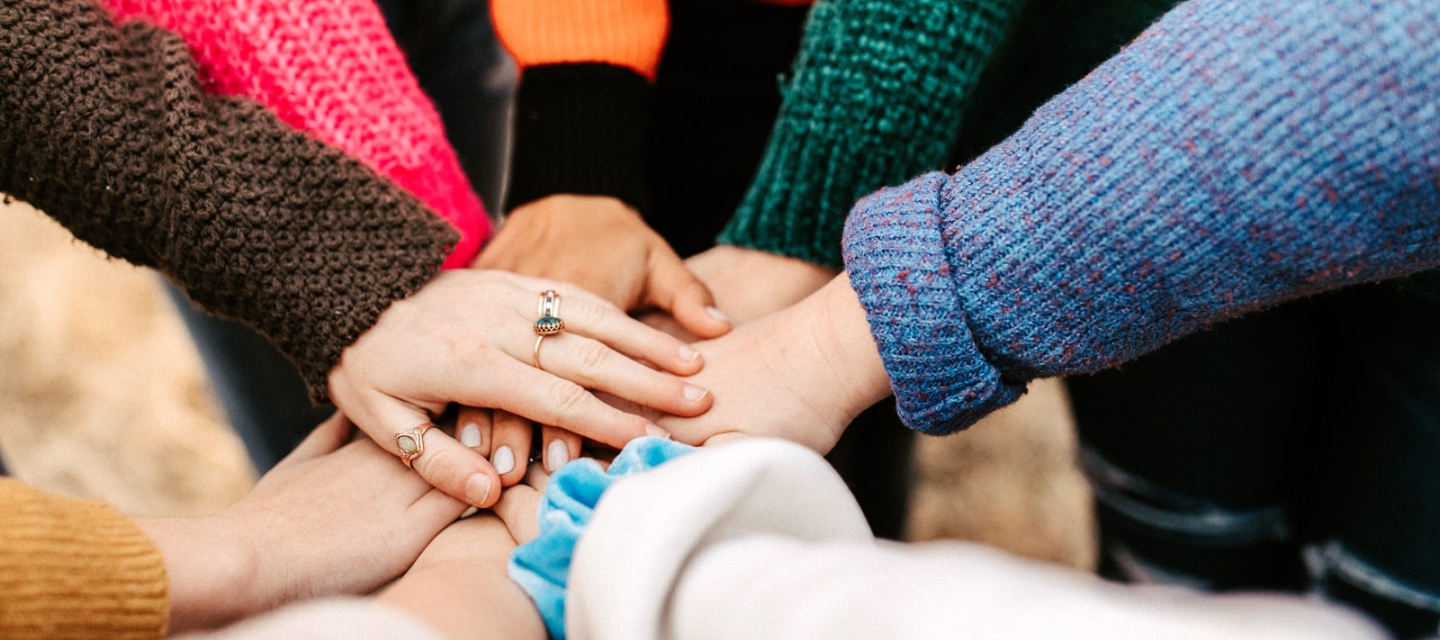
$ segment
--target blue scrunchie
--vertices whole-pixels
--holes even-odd
[[[564,625],[566,592],[571,561],[575,547],[588,524],[603,493],[619,478],[644,472],[695,450],[691,446],[660,438],[646,437],[631,441],[614,460],[606,472],[594,460],[582,459],[563,466],[549,480],[538,507],[539,534],[537,538],[517,548],[513,553],[508,566],[510,577],[525,590],[537,607],[551,637],[562,640],[566,637]]]

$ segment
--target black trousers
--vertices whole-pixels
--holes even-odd
[[[1095,491],[1101,531],[1103,572],[1129,580],[1176,581],[1219,590],[1263,588],[1321,592],[1371,613],[1400,637],[1429,636],[1440,630],[1440,443],[1440,304],[1387,284],[1356,288],[1234,321],[1179,342],[1116,370],[1069,380],[1087,467]]]

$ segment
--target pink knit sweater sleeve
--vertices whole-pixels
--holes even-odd
[[[443,266],[450,269],[468,265],[492,231],[488,217],[461,169],[455,152],[446,139],[438,112],[419,87],[373,0],[101,0],[118,22],[140,18],[181,35],[199,66],[202,86],[210,94],[244,96],[262,103],[288,124],[349,153],[411,193],[451,222],[463,237]]]

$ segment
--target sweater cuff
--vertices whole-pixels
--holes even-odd
[[[966,428],[990,412],[1017,400],[1024,392],[1028,380],[1005,376],[985,355],[973,337],[954,281],[963,276],[953,271],[940,226],[941,198],[948,175],[933,171],[899,187],[883,189],[857,203],[846,226],[844,240],[845,260],[851,283],[867,313],[867,318],[895,393],[899,415],[907,426],[927,434],[944,435]]]
[[[525,69],[518,92],[510,191],[507,201],[507,211],[548,196],[563,194],[612,196],[643,213],[648,205],[643,158],[651,88],[646,79],[634,70],[609,64],[581,63],[537,66]]]
[[[899,0],[882,4],[863,0],[828,0],[816,3],[805,28],[804,46],[784,90],[784,102],[758,173],[732,219],[719,238],[721,242],[772,252],[832,267],[841,266],[841,241],[847,212],[857,199],[883,186],[900,184],[921,172],[943,168],[961,119],[962,109],[996,48],[1005,36],[1020,3],[1013,0]]]
[[[645,437],[631,441],[605,471],[594,460],[584,459],[564,466],[551,477],[547,484],[538,507],[539,536],[515,550],[509,564],[509,574],[527,593],[535,604],[552,638],[565,639],[565,602],[571,562],[575,547],[591,519],[603,493],[621,478],[641,473],[694,451],[694,447],[656,437]]]
[[[169,607],[167,581],[162,555],[152,541],[131,521],[111,507],[100,502],[48,495],[15,480],[0,479],[0,574],[10,586],[0,586],[0,637],[33,639],[85,637],[128,638],[160,638],[167,630]]]

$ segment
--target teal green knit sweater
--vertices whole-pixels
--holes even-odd
[[[812,10],[792,76],[782,88],[784,102],[758,173],[736,214],[719,238],[722,243],[763,250],[837,268],[841,268],[840,241],[846,215],[858,198],[882,186],[898,184],[923,171],[943,167],[960,122],[960,113],[988,62],[1003,41],[1023,0],[820,0]]]

